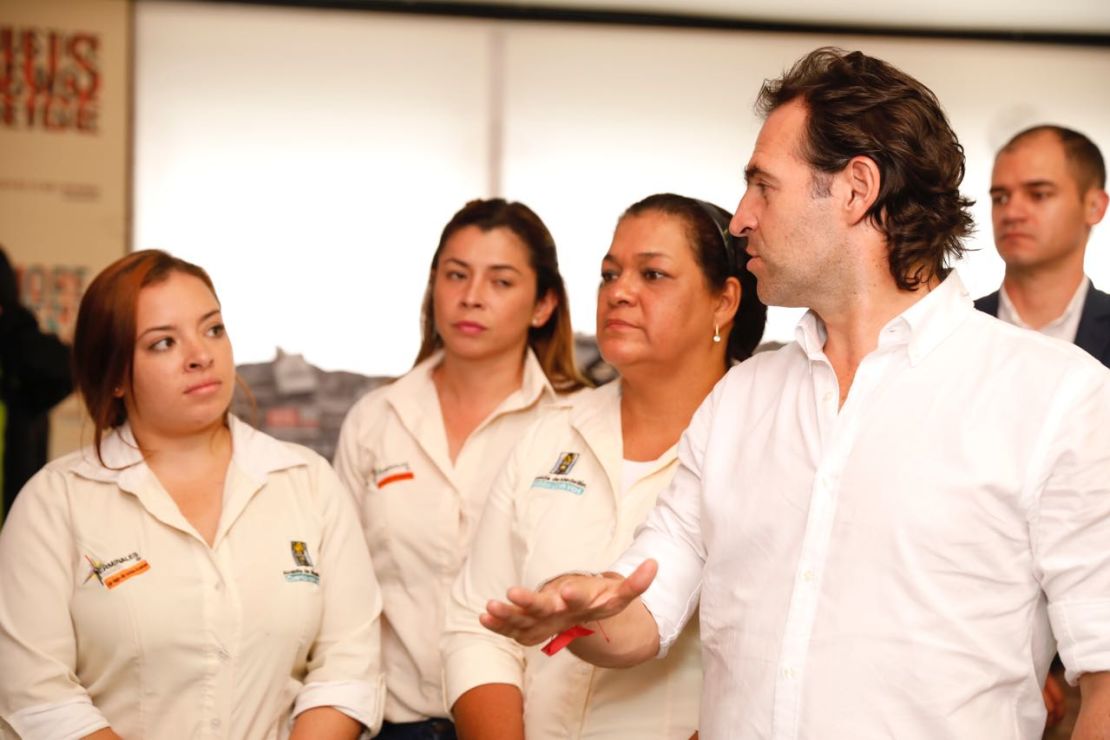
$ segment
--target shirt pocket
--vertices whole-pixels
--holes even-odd
[[[306,523],[290,522],[286,527],[278,528],[235,565],[242,608],[243,633],[250,639],[272,642],[274,649],[295,649],[302,660],[320,628],[323,605],[322,582],[328,575],[326,562],[321,562],[319,533]]]
[[[70,604],[70,611],[76,640],[79,647],[76,669],[79,679],[87,686],[104,667],[124,664],[123,658],[136,659],[141,657],[140,645],[159,644],[157,623],[150,622],[145,615],[135,613],[148,601],[157,599],[159,574],[153,567],[141,537],[118,539],[85,536],[77,539],[78,561],[74,570],[75,582]]]

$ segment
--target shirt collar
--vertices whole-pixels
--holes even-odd
[[[940,284],[886,324],[880,331],[877,345],[880,349],[905,344],[911,365],[916,365],[945,339],[973,310],[973,300],[954,269]],[[823,347],[827,339],[827,332],[823,322],[815,312],[808,310],[795,329],[795,339],[810,360],[824,359]]]
[[[386,398],[404,418],[431,409],[424,407],[434,389],[432,373],[442,360],[444,353],[442,348],[420,363],[408,373],[392,383],[386,391]],[[528,347],[525,355],[521,386],[504,400],[494,414],[514,411],[531,406],[542,396],[551,399],[556,398],[556,393],[532,349]],[[438,402],[433,406],[438,411]]]
[[[147,468],[144,457],[138,447],[129,424],[125,422],[105,436],[101,441],[100,450],[104,465],[101,464],[91,446],[84,449],[71,468],[79,476],[93,480],[122,484],[130,480],[134,481],[141,472]],[[229,413],[228,423],[232,441],[232,462],[241,470],[262,483],[271,472],[307,464],[307,460],[286,444],[254,429]]]
[[[1079,285],[1062,314],[1037,331],[1045,332],[1066,323],[1082,311],[1090,287],[1090,280],[1084,275]],[[1021,317],[1012,303],[1004,284],[999,290],[999,318],[1020,328],[1033,329]]]
[[[598,388],[586,390],[574,395],[570,414],[570,422],[604,470],[614,497],[619,497],[623,491],[623,434],[621,416],[622,381],[618,378]],[[653,475],[677,460],[678,440],[645,469],[639,479]]]

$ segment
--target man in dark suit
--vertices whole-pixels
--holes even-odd
[[[1006,266],[1002,289],[975,301],[976,307],[1005,321],[1077,344],[1110,368],[1110,295],[1096,289],[1084,272],[1084,255],[1091,228],[1101,220],[1107,209],[1105,162],[1099,150],[1085,135],[1056,125],[1041,125],[1018,133],[999,151],[994,164],[991,183],[992,219],[996,247]]]
[[[992,222],[996,247],[1007,267],[1001,289],[975,301],[975,307],[1007,322],[1073,342],[1110,368],[1110,295],[1096,289],[1084,272],[1085,249],[1092,227],[1104,217],[1108,199],[1105,190],[1105,164],[1099,149],[1085,135],[1056,125],[1041,125],[1017,133],[997,154],[991,179]],[[1043,688],[1049,727],[1060,722],[1066,709],[1058,659]]]

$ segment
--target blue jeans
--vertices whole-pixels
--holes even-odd
[[[385,722],[381,731],[376,737],[380,740],[456,740],[456,735],[453,723],[449,719],[434,718],[422,721],[405,723],[395,723]]]

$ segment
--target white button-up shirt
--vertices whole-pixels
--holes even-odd
[[[521,387],[509,395],[468,437],[453,462],[449,458],[445,427],[432,372],[442,360],[442,353],[436,354],[393,383],[368,393],[353,406],[342,427],[334,466],[356,501],[383,594],[383,657],[387,682],[386,719],[395,723],[448,716],[443,696],[439,650],[448,596],[481,516],[492,483],[516,441],[555,394],[532,350],[527,350]]]
[[[999,291],[998,319],[1022,328],[1038,331],[1043,334],[1070,343],[1074,343],[1082,316],[1083,308],[1088,292],[1090,284],[1089,279],[1085,276],[1062,314],[1039,329],[1034,329],[1025,322],[1018,313],[1003,285]]]
[[[729,372],[696,414],[680,445],[680,471],[617,568],[626,574],[647,556],[659,559],[659,575],[643,599],[657,621],[664,651],[700,597],[705,682],[700,729],[704,739],[822,739],[1039,738],[1046,718],[1040,688],[1056,644],[1073,682],[1081,673],[1110,670],[1110,373],[1078,348],[1006,325],[976,310],[955,273],[881,330],[877,348],[862,361],[842,409],[835,374],[823,352],[825,330],[812,313],[802,319],[795,342],[779,351],[758,355]]]
[[[624,487],[619,381],[597,389],[580,393],[570,402],[548,409],[517,445],[492,490],[469,557],[453,588],[443,642],[445,687],[449,705],[475,686],[493,683],[515,684],[524,695],[524,724],[527,740],[587,740],[635,738],[639,740],[687,740],[697,727],[701,674],[697,629],[690,623],[665,659],[626,669],[598,669],[565,650],[550,657],[483,628],[477,620],[489,599],[502,598],[510,586],[523,583],[534,587],[554,574],[571,570],[602,570],[632,541],[632,535],[678,467],[674,446],[652,463],[636,464],[637,479]]]
[[[379,654],[380,597],[353,506],[327,462],[307,449],[272,439],[231,417],[232,453],[216,537],[211,547],[197,534],[141,457],[126,426],[102,441],[103,467],[90,447],[50,463],[22,490],[0,534],[0,714],[23,740],[78,738],[109,725],[123,738],[216,738],[269,740],[288,736],[291,717],[312,707],[332,706],[374,730],[380,725],[384,693]]]

